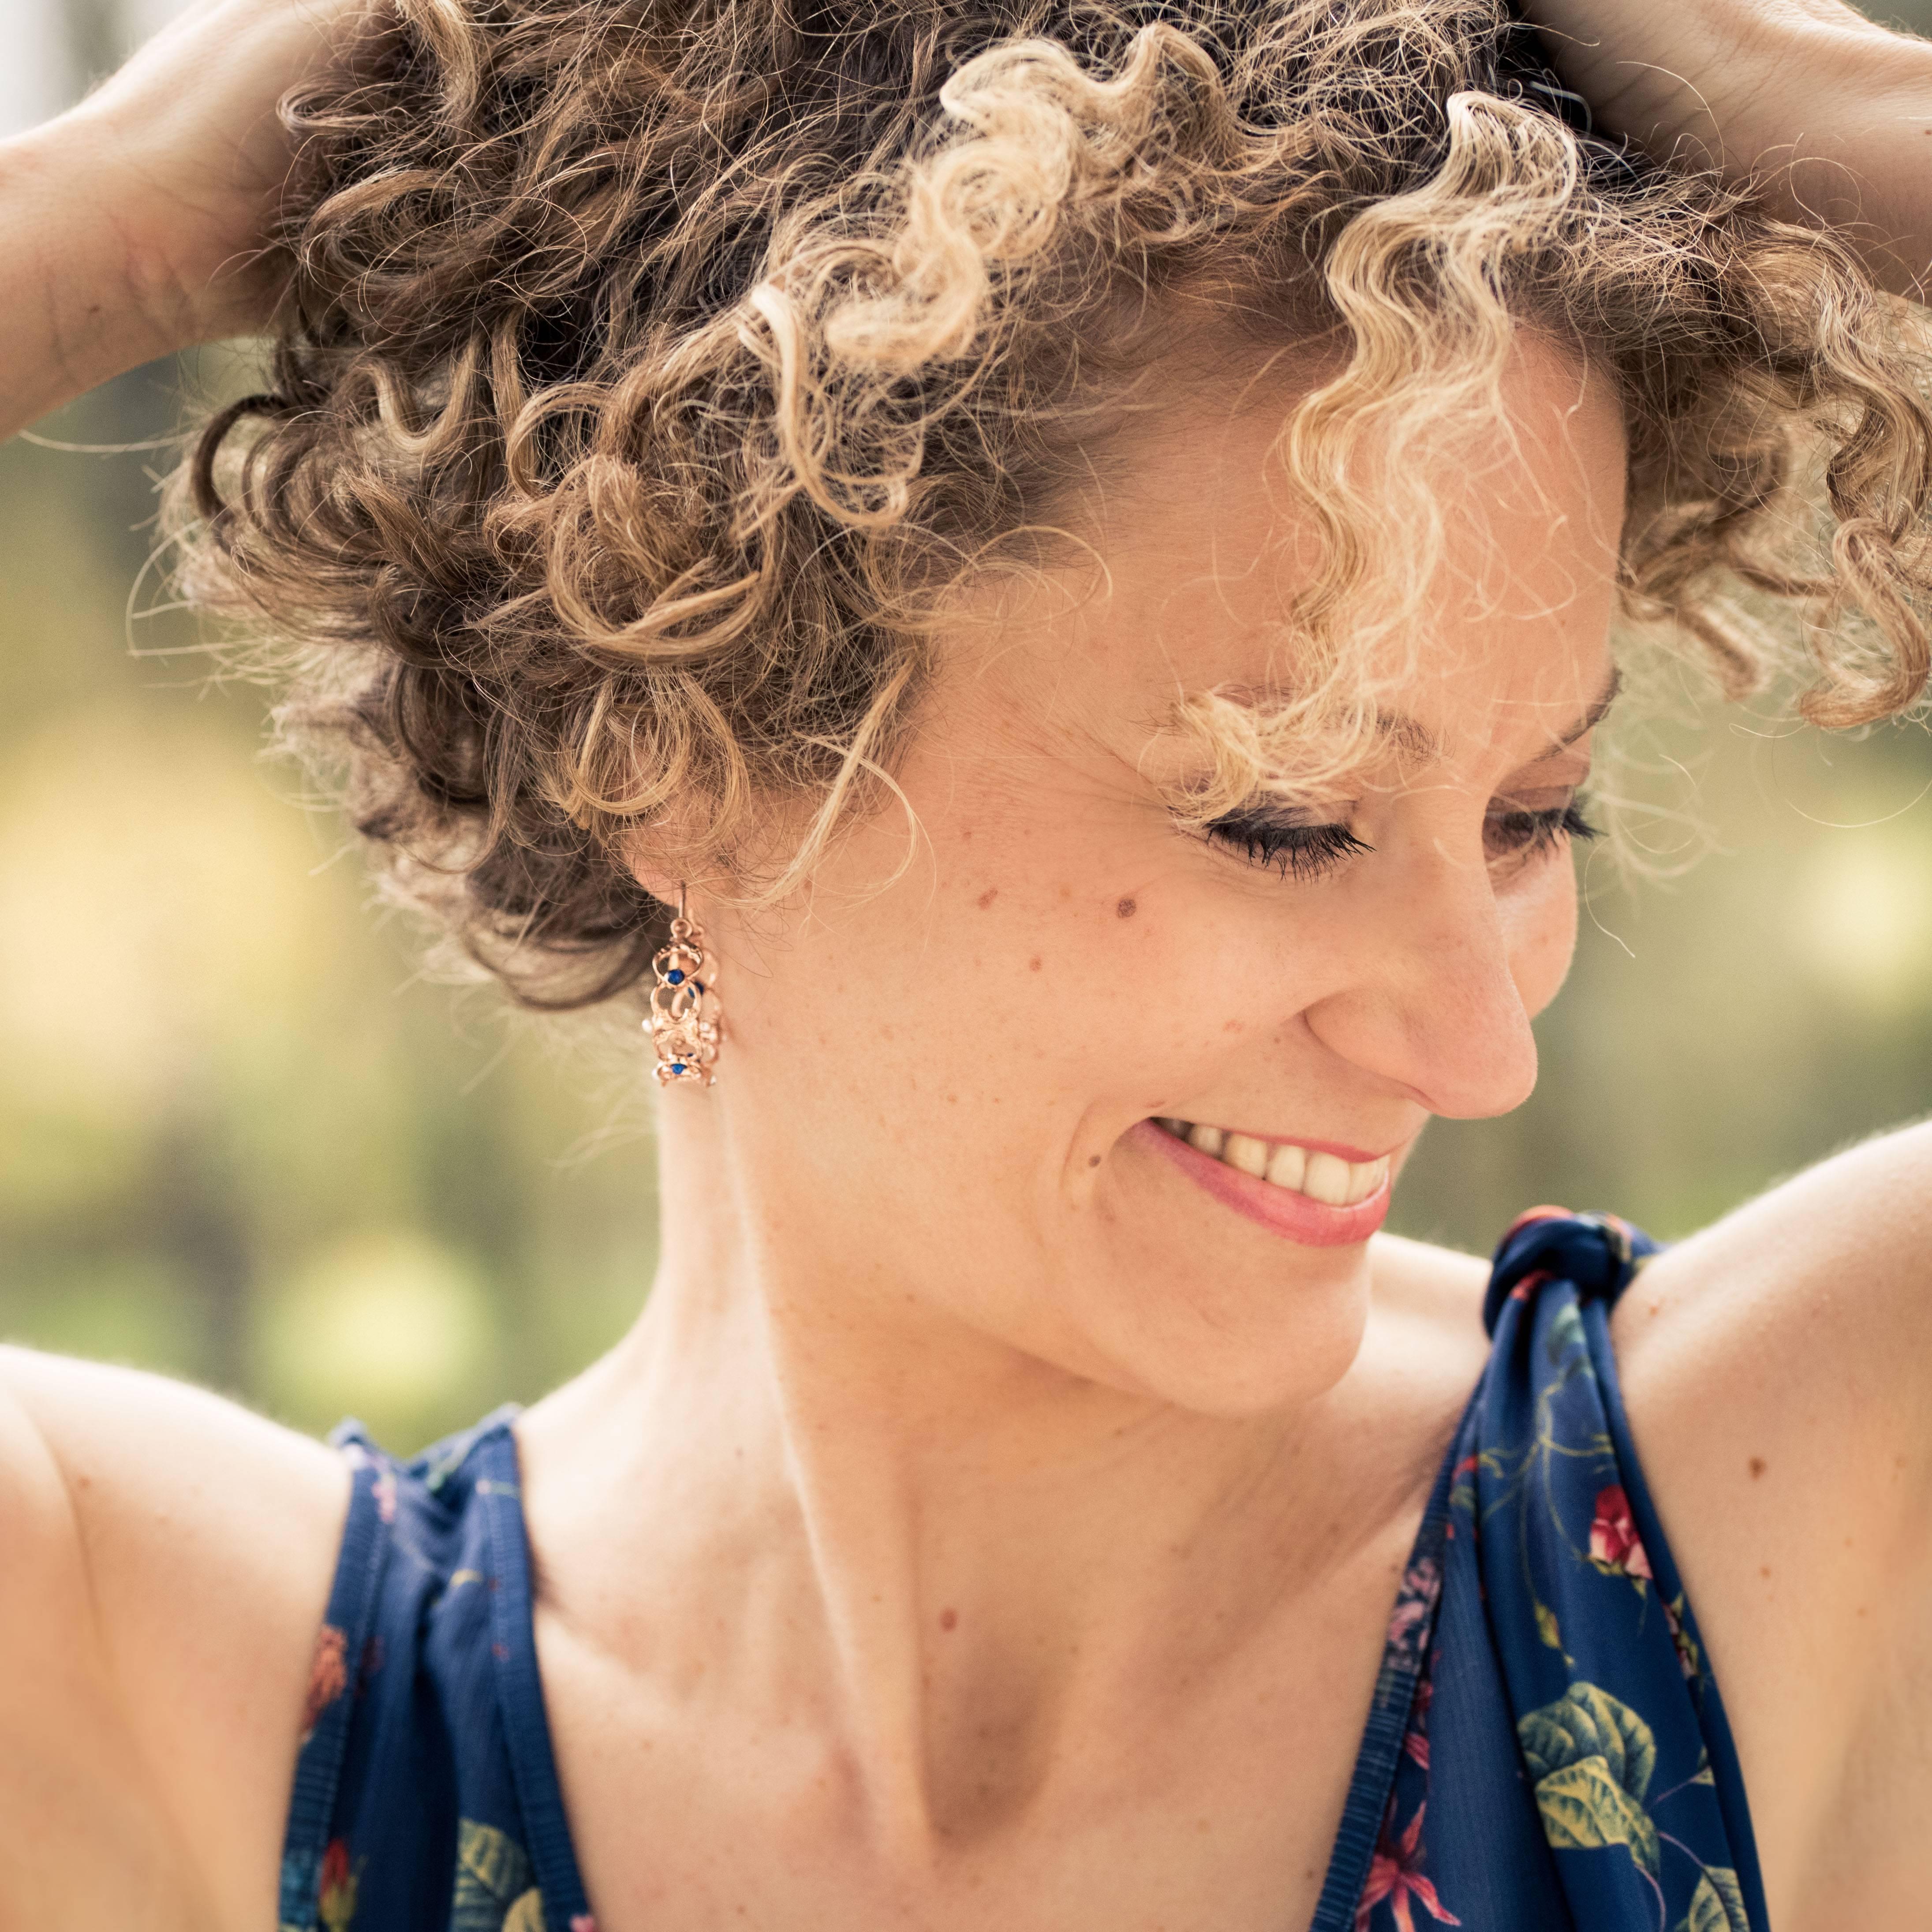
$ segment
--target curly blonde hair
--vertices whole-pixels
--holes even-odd
[[[1834,239],[1779,224],[1751,194],[1660,168],[1595,136],[1496,0],[872,0],[853,8],[755,0],[404,0],[289,111],[302,142],[286,220],[296,278],[274,344],[272,386],[209,421],[173,498],[190,594],[277,636],[296,681],[279,716],[306,748],[346,760],[347,799],[395,894],[432,914],[530,1006],[589,1005],[644,972],[664,920],[626,860],[642,826],[681,827],[670,866],[757,896],[785,890],[896,755],[934,668],[944,596],[1004,547],[1034,543],[1142,372],[1173,348],[1172,304],[1205,301],[1258,345],[1329,344],[1325,374],[1289,410],[1276,452],[1321,544],[1288,616],[1296,677],[1268,708],[1211,692],[1178,693],[1177,718],[1217,746],[1206,815],[1305,756],[1346,760],[1374,725],[1367,650],[1402,633],[1436,561],[1440,520],[1420,458],[1495,417],[1510,346],[1526,328],[1552,335],[1614,385],[1629,431],[1624,610],[1694,638],[1736,691],[1766,674],[1767,637],[1724,614],[1739,587],[1803,610],[1814,721],[1850,725],[1908,709],[1927,685],[1932,426],[1903,315]],[[808,830],[780,865],[752,868],[757,814],[774,796],[807,807]],[[1785,565],[1803,503],[1822,519],[1812,562]]]

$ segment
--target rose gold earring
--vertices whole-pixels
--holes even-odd
[[[654,1073],[660,1085],[694,1082],[708,1086],[715,1084],[714,1064],[722,1036],[722,1021],[715,988],[716,967],[708,961],[700,927],[688,916],[686,886],[680,882],[677,912],[670,925],[668,942],[653,957],[655,980],[645,1024],[658,1057]]]

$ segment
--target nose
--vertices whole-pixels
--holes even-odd
[[[1480,1119],[1510,1112],[1528,1098],[1535,1084],[1538,1061],[1531,1017],[1560,982],[1574,936],[1574,904],[1566,874],[1541,892],[1500,896],[1481,858],[1437,850],[1416,855],[1408,865],[1386,871],[1350,922],[1352,954],[1335,992],[1306,1010],[1306,1022],[1328,1049],[1443,1118]]]

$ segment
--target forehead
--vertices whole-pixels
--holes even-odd
[[[1320,373],[1276,364],[1179,383],[1175,394],[1117,428],[1061,511],[1072,541],[1017,596],[1040,628],[1040,652],[1018,652],[1009,670],[1040,676],[1040,701],[1125,728],[1156,724],[1184,695],[1210,692],[1265,711],[1293,702],[1307,686],[1310,655],[1296,629],[1297,607],[1332,539],[1322,509],[1288,488],[1277,445],[1290,412]],[[1568,733],[1604,695],[1623,506],[1624,453],[1622,416],[1609,382],[1549,345],[1526,338],[1504,380],[1502,413],[1435,456],[1422,479],[1441,533],[1438,560],[1412,605],[1378,634],[1365,627],[1359,670],[1384,745],[1406,761],[1514,753]],[[1352,560],[1370,592],[1378,570],[1395,577],[1406,558],[1362,554]],[[1008,620],[1018,616],[1010,584],[1001,600]],[[1400,528],[1380,539],[1400,549]]]

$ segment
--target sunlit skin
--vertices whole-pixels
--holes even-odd
[[[1180,689],[1292,676],[1268,641],[1299,554],[1256,481],[1292,390],[1158,371],[1169,409],[1065,514],[1090,548],[1048,574],[982,586],[964,608],[898,777],[905,796],[838,847],[802,901],[746,921],[695,881],[695,909],[723,956],[730,1034],[716,1089],[664,1096],[661,1277],[626,1342],[520,1422],[546,1706],[601,1930],[1288,1932],[1309,1922],[1360,1733],[1390,1605],[1430,1478],[1484,1360],[1480,1262],[1384,1236],[1310,1243],[1162,1138],[1156,1115],[1401,1160],[1429,1117],[1502,1112],[1535,1077],[1530,1021],[1564,976],[1576,907],[1562,836],[1510,850],[1511,814],[1556,814],[1584,780],[1602,698],[1622,452],[1606,396],[1564,356],[1526,344],[1498,439],[1445,478],[1462,517],[1399,690],[1400,740],[1322,810],[1366,847],[1322,878],[1287,877],[1177,826],[1155,787],[1157,727]],[[1880,1136],[1775,1188],[1657,1259],[1610,1324],[1633,1436],[1730,1714],[1778,1932],[1916,1924],[1932,1880],[1926,1634],[1932,1600],[1931,1128]],[[158,1376],[6,1348],[0,1381],[0,1924],[238,1932],[274,1922],[292,1767],[346,1505],[340,1459],[235,1403]],[[79,110],[0,148],[0,434],[146,358],[262,322],[278,290],[262,242],[288,154],[273,103],[338,46],[363,0],[202,0]],[[1649,0],[1612,10],[1545,0],[1531,8],[1604,123],[1664,154],[1701,142],[1740,176],[1803,145],[1786,212],[1834,221],[1895,289],[1924,274],[1932,52],[1825,0]],[[635,862],[655,890],[677,883],[646,844]]]
[[[940,1341],[952,1378],[976,1360],[998,1384],[1043,1364],[1144,1399],[1222,1415],[1271,1411],[1330,1387],[1354,1354],[1370,1275],[1360,1245],[1329,1253],[1281,1240],[1205,1202],[1142,1144],[1136,1124],[1160,1114],[1401,1155],[1431,1114],[1483,1117],[1517,1106],[1536,1077],[1530,1022],[1562,983],[1574,937],[1574,872],[1553,844],[1533,855],[1486,848],[1486,814],[1568,802],[1588,772],[1588,742],[1557,748],[1605,689],[1621,440],[1608,404],[1570,368],[1532,356],[1520,380],[1528,472],[1477,500],[1446,589],[1403,714],[1443,746],[1436,764],[1398,752],[1362,775],[1352,800],[1318,801],[1301,817],[1343,820],[1374,851],[1301,880],[1184,832],[1144,772],[1153,725],[1181,688],[1264,686],[1280,591],[1270,550],[1284,543],[1261,479],[1283,400],[1279,392],[1225,417],[1234,386],[1147,438],[1144,490],[1118,490],[1096,508],[1105,571],[1076,565],[1006,590],[985,630],[968,630],[898,776],[920,838],[904,875],[878,889],[905,851],[907,816],[890,808],[825,868],[805,914],[750,924],[696,899],[722,957],[732,1037],[728,1080],[667,1101],[670,1219],[736,1247],[731,1274],[764,1292]]]
[[[1481,1346],[1469,1264],[1432,1268],[1407,1244],[1300,1241],[1225,1203],[1154,1142],[1161,1114],[1402,1159],[1430,1116],[1498,1114],[1522,1100],[1536,1077],[1531,1020],[1562,981],[1576,928],[1574,873],[1560,834],[1522,846],[1521,814],[1561,813],[1588,775],[1590,722],[1604,700],[1622,440],[1606,394],[1564,356],[1528,345],[1508,391],[1518,449],[1461,452],[1489,475],[1455,530],[1414,674],[1397,692],[1405,737],[1310,818],[1345,822],[1366,847],[1322,876],[1296,878],[1182,827],[1150,776],[1149,743],[1180,688],[1262,688],[1292,668],[1271,640],[1294,534],[1260,484],[1288,388],[1210,392],[1178,421],[1140,427],[1132,485],[1086,504],[1096,556],[986,593],[897,772],[904,801],[837,850],[801,905],[752,920],[694,898],[719,953],[730,1036],[715,1089],[672,1090],[661,1106],[665,1257],[645,1318],[618,1355],[524,1423],[532,1522],[554,1594],[538,1634],[593,1893],[646,1918],[653,1894],[617,1856],[619,1814],[672,1806],[692,1923],[784,1879],[786,1923],[832,1924],[916,1898],[923,1923],[978,1923],[985,1891],[1025,1886],[1044,1846],[1090,1906],[1174,1886],[1178,1924],[1254,1886],[1252,1923],[1331,1834],[1395,1576]],[[641,1764],[620,1740],[644,1723],[796,1740],[716,1790],[677,1750]],[[1217,1740],[1184,1797],[1150,1734]],[[748,1828],[784,1847],[771,1873],[730,1850]],[[1258,1735],[1235,1715],[1250,1697],[1280,1704],[1284,1720]],[[664,1577],[646,1606],[620,1592],[640,1562]],[[1350,1633],[1310,1675],[1311,1626]],[[1088,1835],[1073,1822],[1106,1793],[1112,1822]]]

